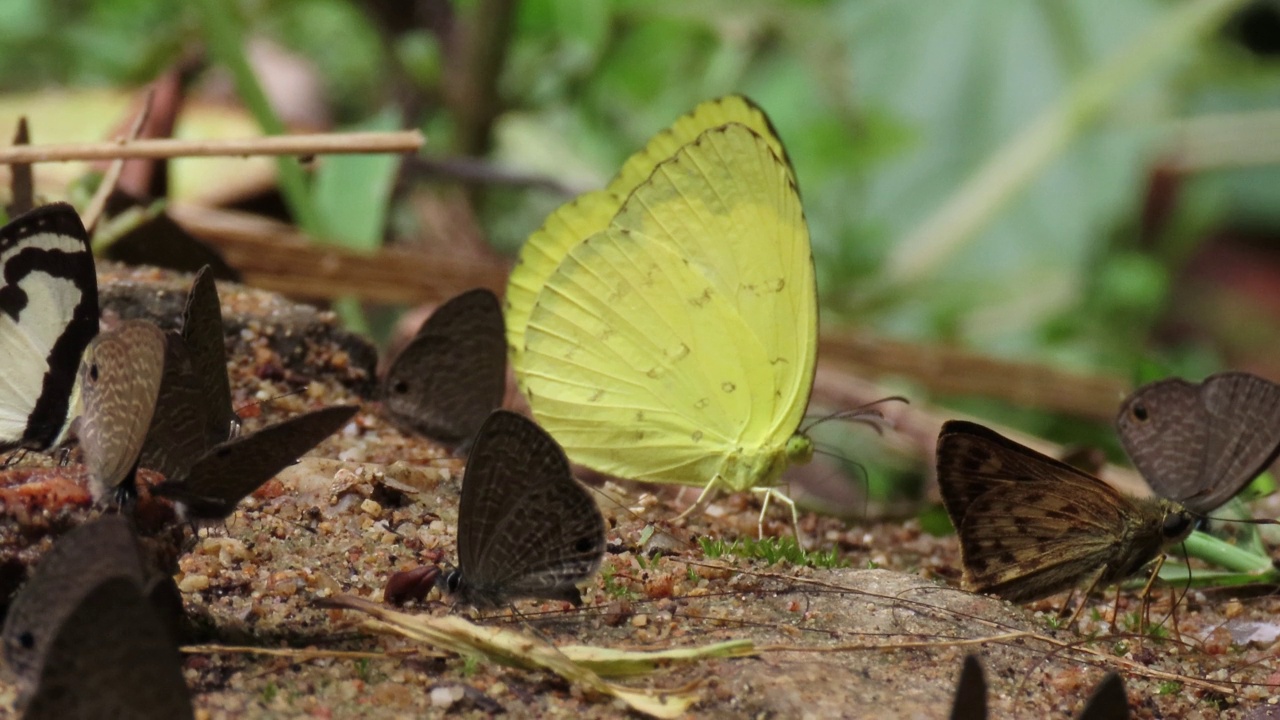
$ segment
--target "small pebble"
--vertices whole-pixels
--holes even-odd
[[[179,590],[183,593],[191,593],[204,591],[210,587],[211,583],[209,576],[199,574],[191,574],[184,577],[178,584]]]
[[[462,699],[464,692],[463,688],[459,686],[453,686],[449,687],[437,687],[432,689],[430,693],[431,700],[433,707],[448,708],[458,701]]]

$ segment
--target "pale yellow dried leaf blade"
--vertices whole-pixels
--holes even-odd
[[[397,634],[466,656],[480,656],[501,664],[529,669],[549,670],[567,680],[599,693],[620,699],[635,711],[658,718],[676,718],[686,712],[699,698],[691,693],[634,690],[607,681],[589,668],[570,659],[556,648],[521,632],[500,628],[479,626],[455,616],[436,617],[403,613],[360,598],[340,596],[324,602],[325,605],[361,611],[376,619],[365,624],[372,631]]]
[[[748,657],[756,655],[754,643],[748,639],[738,639],[702,646],[686,648],[676,648],[659,651],[638,651],[592,646],[567,646],[559,648],[560,652],[576,663],[589,668],[603,677],[629,677],[647,674],[675,663],[692,662],[712,658],[727,658]]]

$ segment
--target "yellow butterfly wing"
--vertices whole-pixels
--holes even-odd
[[[606,189],[589,192],[558,208],[524,244],[510,276],[506,294],[506,328],[512,363],[517,379],[523,385],[524,366],[523,355],[525,329],[537,295],[572,247],[605,228],[632,192],[652,174],[654,168],[709,129],[737,122],[753,130],[768,142],[775,155],[786,161],[785,152],[766,116],[753,102],[742,96],[732,95],[704,102],[651,139],[645,147],[631,156]]]
[[[792,172],[767,139],[745,125],[733,123],[703,133],[661,165],[632,193],[606,230],[573,247],[537,297],[525,333],[525,387],[536,419],[563,445],[570,459],[609,474],[656,482],[704,485],[717,479],[733,490],[775,484],[788,461],[787,446],[803,417],[813,380],[817,318],[815,281],[808,234]]]
[[[526,241],[510,274],[505,296],[505,325],[511,364],[518,382],[524,389],[524,337],[527,324],[536,299],[551,275],[563,260],[573,246],[604,229],[617,211],[622,202],[608,190],[597,190],[585,194],[555,210]]]
[[[708,130],[734,123],[744,125],[766,141],[774,155],[781,159],[790,173],[789,159],[770,121],[760,108],[744,96],[730,95],[701,103],[691,111],[677,119],[671,126],[652,137],[641,150],[630,156],[607,188],[618,198],[618,205],[640,185],[647,180],[658,165],[670,158],[682,147],[696,140]]]

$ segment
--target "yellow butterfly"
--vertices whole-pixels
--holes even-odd
[[[536,418],[574,461],[610,475],[645,481],[705,487],[698,504],[716,487],[733,491],[775,486],[787,464],[808,462],[814,445],[798,429],[808,403],[816,361],[817,299],[809,237],[794,176],[784,150],[763,112],[744,97],[733,96],[703,103],[631,157],[607,189],[585,195],[554,212],[526,244],[507,287],[507,325],[513,365]]]
[[[704,102],[649,140],[645,147],[630,157],[606,188],[586,193],[558,208],[544,222],[525,242],[510,276],[505,296],[507,335],[513,369],[523,389],[523,361],[525,328],[538,295],[571,248],[583,240],[605,229],[632,192],[651,175],[656,167],[708,130],[732,123],[741,124],[754,131],[769,144],[775,155],[782,160],[787,174],[791,173],[790,162],[768,119],[760,108],[743,96],[732,95]]]

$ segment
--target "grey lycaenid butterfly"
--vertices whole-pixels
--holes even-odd
[[[458,523],[458,568],[440,577],[442,585],[461,601],[479,607],[494,607],[516,598],[562,599],[581,605],[581,596],[576,584],[590,577],[600,566],[605,548],[605,528],[603,518],[589,492],[573,479],[567,458],[557,443],[533,421],[516,413],[500,410],[493,412],[480,429],[470,453],[464,473]]]
[[[1127,454],[1157,494],[1179,502],[1194,512],[1204,514],[1222,505],[1274,462],[1280,451],[1280,386],[1246,372],[1226,372],[1212,375],[1197,385],[1175,377],[1144,385],[1126,399],[1116,419],[1116,427]]]
[[[383,383],[382,396],[384,406],[396,421],[441,442],[455,445],[470,440],[493,410],[501,407],[506,385],[506,343],[501,306],[492,291],[480,288],[458,295],[442,305],[423,323],[415,336],[390,365]]]

